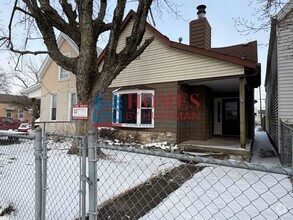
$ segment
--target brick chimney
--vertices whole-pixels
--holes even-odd
[[[206,12],[205,10],[207,6],[203,5],[199,5],[197,8],[198,12],[197,13],[198,17],[197,19],[190,22],[190,37],[189,35],[190,42],[190,46],[192,46],[209,50],[211,49],[211,28],[209,23],[205,16]]]

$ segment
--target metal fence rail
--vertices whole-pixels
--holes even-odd
[[[97,167],[98,189],[97,195],[98,201],[98,219],[242,219],[293,219],[293,203],[292,180],[293,172],[292,168],[274,167],[268,165],[256,164],[226,160],[219,160],[194,156],[128,147],[114,146],[103,143],[96,145],[103,151],[105,155],[103,160],[98,161]]]
[[[35,169],[34,146],[34,136],[24,135],[7,132],[0,132],[0,216],[6,214],[10,214],[10,219],[21,219],[17,216],[22,216],[22,219],[34,219],[35,213],[35,190],[34,186],[35,182]]]
[[[281,156],[281,161],[282,165],[287,166],[292,166],[293,164],[293,126],[292,124],[288,124],[284,122],[281,119],[280,123],[281,141],[280,140]]]

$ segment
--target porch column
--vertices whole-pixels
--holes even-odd
[[[239,86],[240,110],[240,147],[245,149],[246,147],[246,126],[245,109],[245,79],[246,78],[242,77],[240,78],[239,79]]]

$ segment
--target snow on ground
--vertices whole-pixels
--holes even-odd
[[[4,208],[11,204],[15,207],[16,211],[9,216],[9,219],[34,219],[34,188],[35,180],[34,176],[35,172],[33,142],[29,141],[22,141],[21,143],[15,144],[8,144],[0,147],[0,206]],[[47,219],[73,219],[79,215],[79,195],[80,158],[74,155],[68,155],[67,152],[72,142],[56,143],[52,141],[48,145],[48,173],[46,203],[46,213]],[[177,160],[167,159],[143,155],[134,154],[123,152],[104,150],[104,152],[108,154],[108,158],[97,162],[97,175],[99,179],[98,186],[98,204],[120,193],[145,181],[153,175],[172,167],[180,164]]]
[[[11,219],[16,215],[21,214],[22,219],[33,219],[34,215],[34,209],[33,211],[34,203],[34,166],[33,141],[23,141],[22,144],[18,143],[14,144],[10,143],[6,140],[1,140],[0,147],[0,205],[3,210],[11,204],[17,211],[11,215]]]
[[[171,194],[160,204],[141,219],[214,219],[218,220],[225,219],[276,219],[289,220],[293,219],[293,199],[292,184],[286,175],[273,174],[262,172],[218,166],[210,166],[195,174],[190,180],[186,182],[177,190]],[[251,162],[275,166],[281,165],[278,156],[260,157],[260,151],[274,151],[273,147],[267,135],[264,131],[256,130],[256,135],[252,152],[253,156]]]
[[[98,204],[100,204],[104,201],[127,190],[132,187],[144,182],[149,178],[175,166],[178,166],[182,163],[173,159],[163,158],[152,156],[123,152],[114,151],[110,151],[102,150],[109,155],[111,159],[105,160],[100,160],[97,166],[98,171],[97,175],[99,179],[98,186]]]
[[[190,180],[186,182],[177,190],[170,195],[158,206],[140,219],[214,219],[218,220],[227,219],[293,219],[293,203],[292,186],[288,178],[283,175],[271,174],[267,174],[263,172],[259,172],[225,167],[207,167],[200,172],[195,174]]]
[[[141,219],[245,219],[293,219],[293,204],[292,185],[287,176],[240,169],[216,166],[210,166],[197,173],[177,190],[171,194],[160,204]],[[20,144],[0,145],[0,205],[2,209],[11,204],[18,210],[8,217],[11,219],[34,219],[34,159],[33,142],[23,140]],[[108,155],[108,159],[102,159],[97,162],[98,191],[97,196],[99,204],[145,181],[150,177],[180,164],[177,160],[156,157],[116,151],[102,150]],[[46,208],[47,219],[73,219],[79,215],[79,191],[80,157],[66,154],[72,142],[49,142],[48,167],[47,204]],[[258,161],[275,165],[279,164],[276,158],[258,158],[259,147],[270,146],[266,141],[265,133],[258,132],[255,143],[258,148],[253,149],[253,163]],[[164,144],[156,144],[160,147],[164,148]],[[0,218],[0,220],[6,220],[8,216]]]
[[[266,132],[261,130],[259,126],[258,128],[255,129],[255,138],[253,144],[252,153],[251,162],[255,163],[259,163],[276,166],[281,164],[280,163],[279,158],[276,156],[271,155],[267,155],[267,157],[261,157],[261,152],[272,152],[276,155],[277,155],[272,144],[271,143]]]

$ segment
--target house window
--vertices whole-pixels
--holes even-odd
[[[18,110],[18,119],[19,121],[23,121],[24,119],[24,110]]]
[[[119,91],[113,93],[112,110],[113,117],[112,118],[112,122],[114,126],[117,125],[124,127],[149,127],[154,128],[154,90],[130,90],[128,91]]]
[[[61,67],[59,67],[58,81],[59,80],[68,80],[70,76],[70,72],[67,70]],[[71,57],[71,54],[69,53],[65,53],[62,55],[69,57]]]
[[[77,104],[77,94],[75,93],[70,93],[70,109],[69,114],[70,112],[70,118],[69,116],[70,120],[72,120],[72,117],[73,105]]]
[[[8,117],[12,117],[13,110],[9,109],[6,109],[6,116]]]
[[[57,110],[57,94],[52,94],[51,97],[51,120],[56,120]]]
[[[59,69],[59,80],[65,80],[69,79],[69,76],[70,72],[61,67]]]

